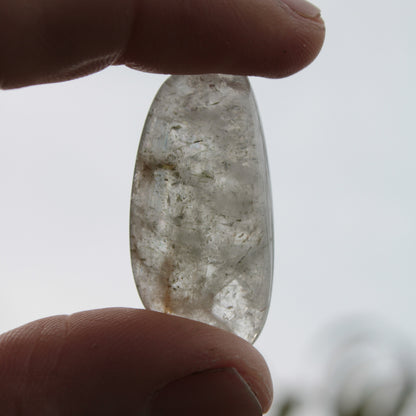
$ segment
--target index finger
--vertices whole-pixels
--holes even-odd
[[[190,74],[214,72],[281,77],[292,74],[310,63],[318,53],[324,40],[324,25],[318,9],[302,0],[181,0],[177,1],[161,0],[0,0],[0,88],[10,88],[41,83],[61,81],[86,75],[100,70],[112,64],[124,64],[137,69],[153,72]]]

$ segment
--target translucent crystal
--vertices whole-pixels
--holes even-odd
[[[135,279],[142,301],[147,308],[196,320],[228,330],[253,343],[264,325],[270,301],[273,263],[273,238],[272,207],[267,158],[261,125],[254,97],[246,77],[222,75],[198,75],[194,76],[172,76],[163,84],[151,106],[140,143],[133,182],[130,225],[132,266]]]

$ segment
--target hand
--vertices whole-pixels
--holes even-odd
[[[10,88],[72,79],[98,71],[110,65],[123,64],[137,69],[154,72],[187,74],[198,73],[225,73],[283,77],[296,72],[311,62],[319,52],[324,38],[324,25],[318,9],[302,0],[175,0],[1,0],[0,5],[0,88]]]
[[[117,308],[76,313],[70,316],[55,316],[31,323],[0,336],[0,415],[14,416],[119,415],[244,416],[259,415],[271,406],[272,386],[269,372],[261,355],[245,341],[224,331],[193,321],[148,311]],[[233,0],[226,2],[219,0],[4,0],[0,2],[0,88],[10,88],[66,80],[86,75],[114,64],[122,64],[147,71],[185,74],[215,72],[259,75],[277,77],[290,75],[310,63],[320,50],[324,36],[324,26],[318,12],[309,4],[303,4],[298,0]]]

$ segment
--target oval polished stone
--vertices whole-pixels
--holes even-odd
[[[155,98],[148,115],[140,143],[133,181],[130,224],[132,269],[141,298],[146,308],[196,320],[228,330],[251,342],[255,341],[263,326],[269,309],[273,267],[273,231],[271,194],[266,149],[254,96],[246,76],[212,75],[172,76],[163,85]]]

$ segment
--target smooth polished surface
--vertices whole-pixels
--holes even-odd
[[[147,119],[140,144],[133,183],[130,226],[132,263],[135,280],[144,305],[150,309],[198,320],[230,331],[253,343],[264,325],[270,301],[273,263],[273,229],[270,184],[264,139],[255,101],[247,77],[220,75],[199,75],[195,76],[172,76],[164,84],[154,100]]]

